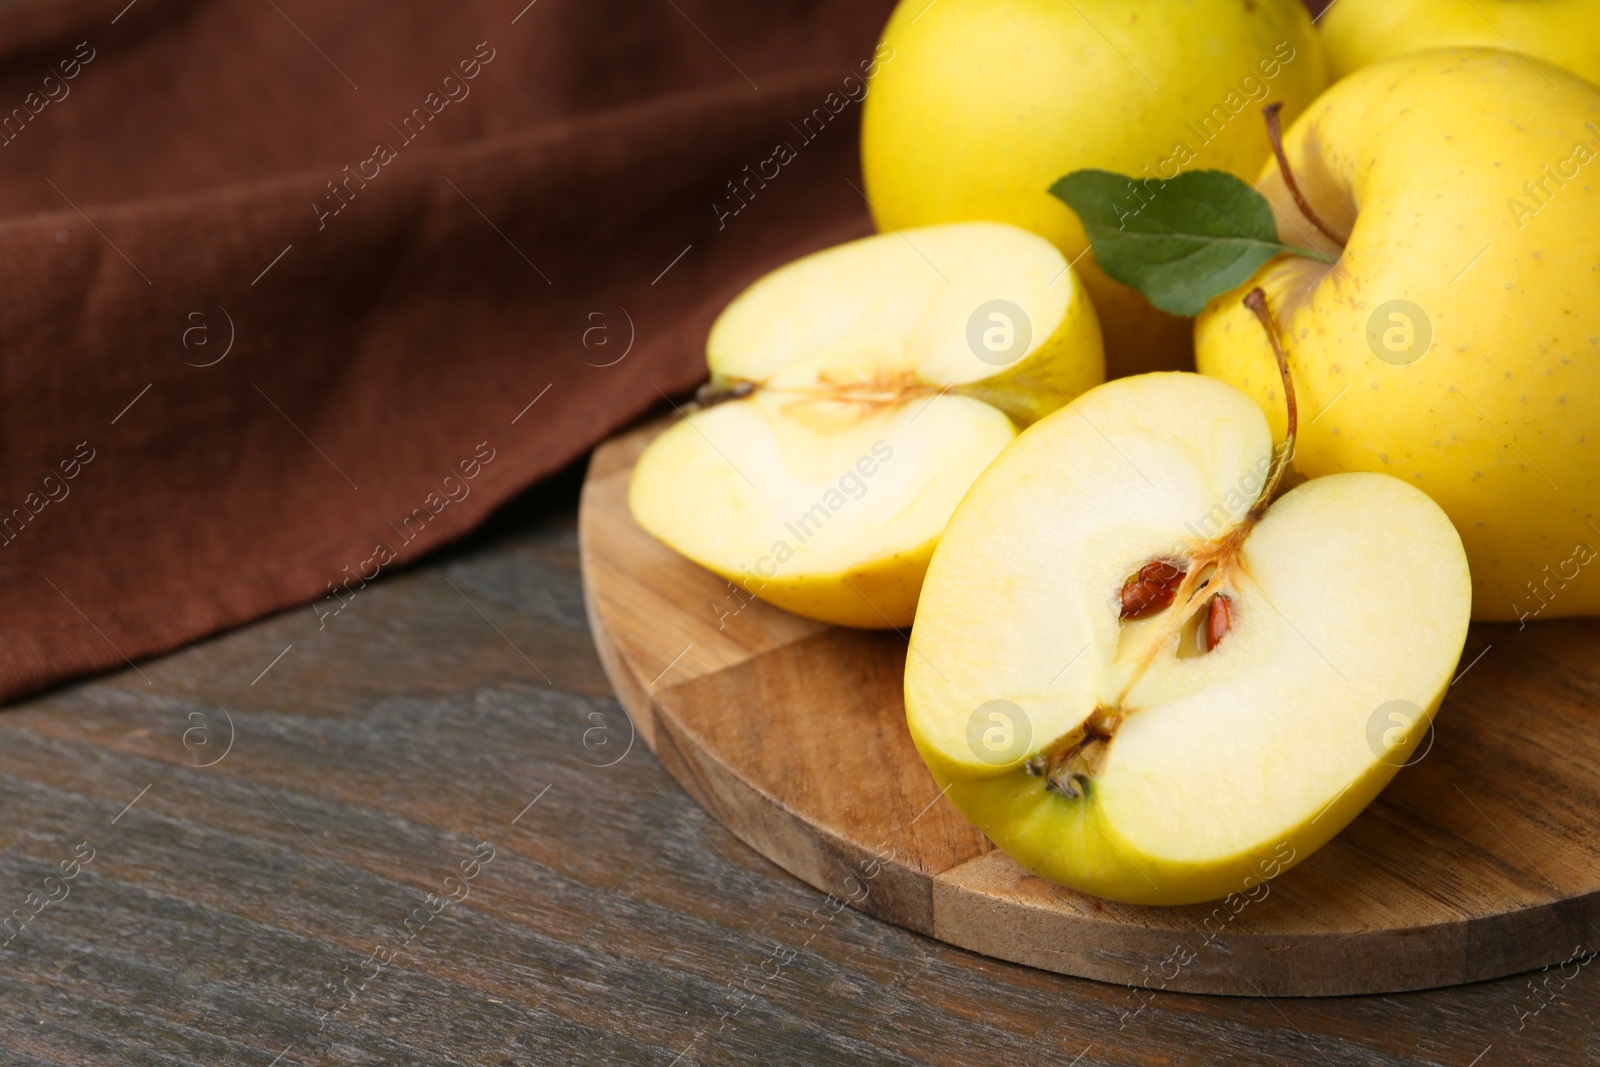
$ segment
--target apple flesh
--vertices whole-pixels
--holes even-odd
[[[630,483],[629,504],[636,521],[657,538],[756,597],[821,621],[866,628],[909,625],[930,554],[958,501],[979,473],[1025,426],[1103,379],[1103,355],[1094,311],[1066,260],[1052,244],[1019,228],[997,223],[962,223],[870,237],[803,258],[759,280],[730,304],[710,332],[708,403],[668,429],[641,456]]]
[[[862,165],[867,197],[880,230],[970,219],[995,219],[1020,225],[1053,240],[1081,271],[1104,329],[1110,376],[1160,369],[1192,369],[1191,324],[1153,308],[1138,292],[1108,278],[1095,264],[1083,228],[1073,213],[1047,191],[1060,176],[1087,167],[1132,175],[1129,206],[1181,171],[1216,167],[1252,181],[1269,150],[1260,136],[1259,107],[1269,99],[1284,101],[1287,117],[1300,113],[1328,84],[1322,44],[1300,0],[1195,0],[1154,6],[1143,0],[907,0],[897,6],[884,31],[877,66],[863,104]]]
[[[1005,852],[1043,878],[1101,897],[1134,903],[1189,904],[1243,891],[1303,859],[1350,821],[1383,787],[1425,733],[1453,675],[1466,635],[1471,586],[1461,541],[1443,512],[1422,492],[1391,476],[1349,473],[1306,482],[1265,507],[1273,438],[1260,408],[1236,388],[1194,374],[1166,373],[1119,379],[1090,391],[1021,434],[975,483],[958,508],[931,561],[907,656],[905,699],[910,735],[949,799]],[[1396,726],[1384,707],[1416,709]],[[1372,743],[1374,715],[1384,728]]]
[[[1330,265],[1295,256],[1274,259],[1238,290],[1215,299],[1195,324],[1197,367],[1253,396],[1282,436],[1281,389],[1271,350],[1242,297],[1261,286],[1281,319],[1303,411],[1294,468],[1308,478],[1358,469],[1394,474],[1430,494],[1453,520],[1466,546],[1475,584],[1473,618],[1488,621],[1600,614],[1600,568],[1591,566],[1600,533],[1600,225],[1600,89],[1568,73],[1501,50],[1422,51],[1364,68],[1334,86],[1284,134],[1284,151],[1305,199],[1343,242],[1325,240],[1296,207],[1276,164],[1268,163],[1257,184],[1277,210],[1283,240],[1320,247],[1339,261]]]

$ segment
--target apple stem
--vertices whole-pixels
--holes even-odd
[[[1274,354],[1285,391],[1287,414],[1287,431],[1283,447],[1274,460],[1267,482],[1247,516],[1246,525],[1252,525],[1263,516],[1294,454],[1297,434],[1297,402],[1287,355],[1283,345],[1281,332],[1261,287],[1256,287],[1247,294],[1243,302],[1256,316],[1263,326]]]
[[[1301,213],[1325,236],[1335,244],[1342,248],[1345,242],[1318,215],[1302,192],[1293,174],[1283,146],[1279,113],[1283,105],[1280,100],[1267,104],[1264,111],[1269,140],[1285,183]]]
[[[746,398],[754,392],[757,383],[747,380],[741,380],[730,383],[717,383],[709,381],[697,389],[694,398],[693,410],[698,410],[708,408],[727,401]]]

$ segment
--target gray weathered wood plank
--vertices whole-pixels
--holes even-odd
[[[750,851],[688,799],[639,742],[626,751],[628,727],[603,678],[583,619],[574,534],[574,476],[533,492],[465,546],[365,588],[321,630],[307,607],[149,663],[115,674],[43,695],[0,713],[0,914],[21,908],[84,840],[96,850],[59,903],[48,904],[0,953],[0,1062],[7,1064],[282,1064],[674,1064],[1071,1064],[1204,1063],[1441,1065],[1597,1062],[1600,979],[1587,967],[1518,1032],[1516,1008],[1532,1005],[1527,976],[1422,994],[1319,1000],[1261,1000],[1156,994],[1138,1015],[1132,991],[986,960],[847,910],[831,914],[820,895]],[[444,906],[346,1009],[320,1029],[318,1015],[378,944],[401,945],[405,918],[483,841],[496,849],[461,902]],[[227,738],[225,708],[234,726],[232,750],[212,767]],[[788,960],[772,979],[774,945]]]

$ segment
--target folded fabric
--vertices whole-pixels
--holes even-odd
[[[868,231],[856,160],[858,110],[888,0],[795,0],[778,6],[727,0],[459,0],[449,5],[351,0],[85,0],[69,5],[36,0],[0,7],[0,591],[0,699],[125,663],[378,575],[459,535],[512,495],[573,460],[610,431],[703,377],[705,333],[718,309],[755,276],[801,253]]]

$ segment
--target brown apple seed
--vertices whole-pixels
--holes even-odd
[[[1186,575],[1186,570],[1169,561],[1156,559],[1146,564],[1126,581],[1120,592],[1120,617],[1125,620],[1145,618],[1166,609],[1172,602],[1176,592]]]
[[[1226,634],[1231,630],[1234,610],[1232,599],[1223,593],[1212,598],[1208,607],[1205,625],[1206,651],[1214,649]]]

